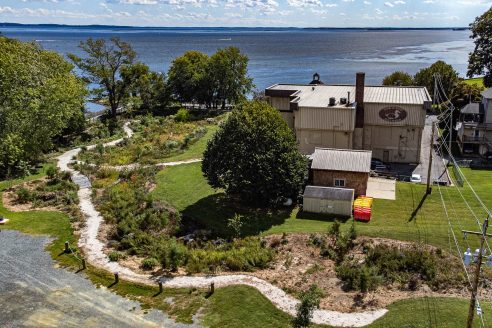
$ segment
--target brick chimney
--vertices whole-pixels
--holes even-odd
[[[356,82],[355,101],[357,102],[356,113],[356,123],[355,127],[358,128],[363,128],[364,126],[364,100],[365,78],[365,73],[363,72],[358,72],[356,75]]]

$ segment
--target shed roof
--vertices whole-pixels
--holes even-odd
[[[487,99],[492,99],[492,88],[490,88],[482,92],[482,96]]]
[[[334,200],[338,200],[353,201],[354,193],[354,189],[340,188],[329,187],[311,186],[307,185],[305,189],[303,197],[307,198],[326,199]]]
[[[316,148],[313,156],[312,169],[323,170],[331,170],[340,171],[357,172],[370,173],[370,168],[372,155],[372,151],[362,150],[331,149],[325,148]]]
[[[338,100],[343,97],[346,99],[350,91],[350,103],[355,102],[355,94],[356,88],[352,85],[305,85],[283,84],[277,84],[266,88],[266,94],[282,91],[293,91],[291,92],[300,91],[295,95],[299,97],[298,102],[299,106],[306,107],[327,107],[329,102],[329,98],[334,97]],[[364,93],[364,103],[406,104],[421,105],[427,101],[431,101],[428,91],[425,87],[393,86],[365,86]]]
[[[461,113],[464,114],[478,114],[483,113],[483,109],[481,105],[481,103],[470,103],[461,109]]]

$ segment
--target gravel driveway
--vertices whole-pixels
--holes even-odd
[[[2,230],[0,234],[0,327],[153,327],[166,327],[175,328],[192,326],[175,323],[163,313],[155,310],[145,313],[137,303],[116,295],[104,288],[96,288],[91,282],[80,275],[55,267],[56,263],[44,249],[49,239],[45,237],[38,237],[22,234],[16,231]]]

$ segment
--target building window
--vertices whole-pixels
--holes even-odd
[[[345,187],[345,179],[334,179],[334,186],[337,187]]]

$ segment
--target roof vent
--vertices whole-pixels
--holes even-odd
[[[340,104],[344,104],[343,105],[347,104],[347,98],[340,98]]]
[[[334,97],[330,97],[329,100],[329,106],[335,106],[336,102],[336,98]]]

